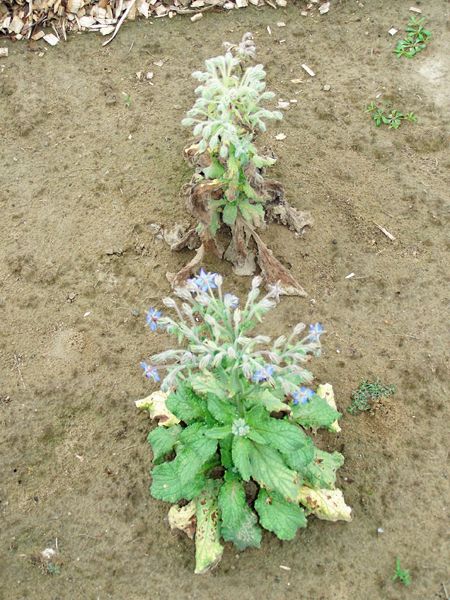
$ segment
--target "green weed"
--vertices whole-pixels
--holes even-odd
[[[377,380],[373,382],[370,382],[366,380],[360,384],[356,391],[353,392],[351,396],[352,402],[349,408],[347,409],[350,414],[355,415],[362,412],[371,410],[376,402],[382,398],[388,397],[392,395],[396,392],[396,387],[393,385],[384,385]]]
[[[425,20],[424,18],[410,17],[406,30],[407,34],[405,38],[398,41],[394,51],[398,57],[404,56],[408,58],[412,58],[419,52],[425,49],[432,33],[424,27]]]
[[[384,124],[388,126],[391,129],[398,129],[404,120],[411,122],[417,122],[417,117],[412,111],[405,114],[398,110],[393,108],[388,104],[377,105],[376,101],[372,101],[366,108],[366,112],[370,114],[372,119],[377,127],[379,127]]]

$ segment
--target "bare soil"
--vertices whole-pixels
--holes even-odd
[[[449,411],[447,381],[448,340],[446,329],[448,275],[445,232],[450,160],[448,151],[450,46],[446,26],[447,3],[437,0],[419,3],[434,35],[428,49],[411,60],[396,58],[388,28],[407,24],[410,0],[361,2],[333,2],[328,15],[302,18],[300,3],[288,8],[209,13],[194,24],[184,17],[126,24],[112,44],[103,49],[97,35],[74,35],[54,48],[3,41],[11,55],[0,62],[0,599],[157,599],[382,600],[442,600],[450,589],[446,518],[450,490],[447,465]],[[164,273],[178,270],[192,255],[174,253],[152,233],[152,222],[167,226],[187,220],[180,187],[191,177],[181,153],[190,135],[179,124],[194,98],[191,72],[221,50],[222,40],[237,41],[246,30],[254,32],[260,60],[267,66],[269,88],[288,100],[299,101],[259,140],[280,158],[270,174],[284,183],[289,201],[300,210],[311,210],[316,225],[299,239],[282,227],[271,226],[262,236],[308,292],[309,298],[285,298],[266,326],[274,334],[301,320],[325,324],[324,355],[314,366],[319,381],[333,383],[343,416],[341,434],[321,436],[322,447],[340,450],[347,457],[339,481],[355,517],[349,525],[312,520],[293,542],[282,543],[269,534],[264,537],[262,549],[239,554],[228,544],[220,568],[205,577],[193,576],[194,543],[170,533],[166,520],[168,506],[151,498],[148,492],[151,453],[145,439],[151,423],[132,403],[152,391],[139,370],[139,361],[170,344],[163,335],[150,335],[145,325],[144,312],[170,290]],[[377,377],[399,389],[371,415],[348,416],[349,395],[363,379]],[[376,128],[363,108],[381,92],[402,111],[415,111],[420,121],[394,130]],[[243,294],[249,282],[231,274],[229,265],[211,259],[205,266],[223,272],[230,290]],[[36,557],[57,540],[59,573],[50,574]],[[392,581],[396,556],[414,579],[408,588]],[[136,79],[136,72],[154,71],[153,85]],[[391,242],[375,225],[382,225],[397,238]],[[300,67],[304,62],[317,73],[312,79]]]

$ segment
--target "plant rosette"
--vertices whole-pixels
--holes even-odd
[[[324,330],[320,324],[297,324],[288,336],[282,335],[274,340],[265,335],[251,333],[278,301],[280,290],[276,284],[263,296],[260,289],[261,277],[254,278],[244,305],[234,294],[222,292],[222,276],[202,270],[184,286],[175,290],[178,301],[170,297],[162,302],[176,314],[173,319],[152,308],[148,311],[147,321],[152,331],[163,330],[176,337],[181,348],[171,349],[152,356],[149,363],[141,362],[146,377],[160,384],[161,389],[136,402],[138,408],[145,409],[159,424],[147,435],[153,454],[152,484],[150,490],[153,497],[173,504],[169,512],[170,528],[181,530],[195,539],[196,573],[205,573],[220,561],[223,550],[222,542],[232,541],[238,550],[260,546],[263,528],[273,533],[281,540],[293,540],[299,528],[306,527],[308,515],[331,521],[351,521],[351,509],[346,505],[341,490],[336,488],[336,472],[345,460],[338,452],[330,453],[317,448],[307,431],[325,428],[332,432],[340,431],[338,421],[341,415],[337,410],[332,387],[328,384],[313,388],[313,375],[305,366],[320,353],[320,337]]]

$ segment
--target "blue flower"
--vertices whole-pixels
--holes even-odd
[[[239,305],[239,298],[236,296],[230,293],[226,293],[224,296],[224,302],[225,306],[234,309]]]
[[[259,369],[258,369],[253,373],[252,380],[253,382],[258,383],[266,381],[272,376],[275,370],[275,366],[269,364]]]
[[[159,323],[159,319],[160,319],[162,315],[160,311],[159,311],[154,308],[150,308],[147,313],[146,316],[146,321],[152,331],[155,331],[157,328]]]
[[[309,337],[314,341],[319,341],[320,335],[324,332],[324,328],[323,327],[320,323],[315,323],[317,324],[310,324],[309,329]]]
[[[160,377],[156,368],[149,365],[145,362],[143,360],[140,364],[141,368],[144,370],[144,374],[147,379],[153,379],[153,381],[158,382],[160,381]]]
[[[296,405],[300,403],[302,404],[306,404],[314,395],[314,391],[309,388],[303,386],[298,390],[294,391],[292,395],[293,399],[293,404]]]
[[[202,268],[199,273],[197,277],[192,280],[199,290],[206,292],[210,289],[214,289],[217,288],[216,279],[218,273],[213,273],[207,272]]]

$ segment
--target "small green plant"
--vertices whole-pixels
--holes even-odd
[[[245,303],[241,308],[238,297],[222,291],[222,276],[201,270],[197,277],[174,291],[181,300],[181,306],[174,298],[166,298],[163,303],[178,315],[174,320],[152,307],[147,314],[147,321],[152,331],[163,329],[186,344],[185,348],[168,350],[152,357],[151,364],[141,363],[146,377],[160,383],[162,389],[135,403],[140,408],[146,408],[159,425],[147,435],[153,451],[153,463],[151,493],[154,498],[175,504],[169,511],[169,524],[196,538],[196,573],[204,573],[218,563],[224,550],[220,540],[233,542],[239,550],[260,546],[263,528],[274,533],[282,540],[293,540],[298,529],[306,526],[309,513],[330,521],[351,519],[341,491],[335,488],[336,472],[345,459],[338,452],[328,453],[316,447],[307,430],[323,427],[331,431],[339,431],[339,417],[331,386],[327,384],[312,389],[313,375],[305,367],[312,357],[320,355],[320,336],[324,330],[320,324],[312,324],[306,332],[303,323],[296,325],[289,336],[281,335],[275,341],[263,334],[251,335],[251,331],[262,321],[264,315],[276,305],[281,289],[275,285],[261,298],[261,277],[255,277]],[[167,370],[161,382],[158,367]]]
[[[47,573],[50,575],[60,575],[61,571],[61,567],[59,565],[52,562],[49,562],[47,565]]]
[[[411,16],[406,29],[407,36],[403,39],[398,41],[394,51],[398,57],[404,56],[408,58],[412,58],[418,53],[425,49],[432,33],[424,27],[425,19]]]
[[[393,109],[388,103],[378,104],[373,100],[366,108],[366,112],[370,114],[377,127],[379,127],[383,124],[387,125],[390,129],[398,129],[401,125],[403,120],[410,122],[417,122],[417,118],[415,114],[411,112],[405,114],[396,109]]]
[[[124,92],[122,92],[122,93],[124,97],[124,103],[127,109],[131,107],[131,95]]]
[[[312,222],[306,216],[288,205],[284,198],[281,183],[264,179],[264,170],[276,162],[269,152],[261,153],[255,145],[256,134],[266,130],[266,121],[282,120],[282,112],[264,107],[265,103],[273,99],[275,93],[266,91],[265,72],[262,64],[247,66],[255,54],[255,47],[251,33],[246,33],[238,46],[229,45],[225,54],[206,60],[205,71],[196,71],[191,75],[201,83],[196,89],[197,100],[181,124],[193,129],[194,143],[185,148],[185,156],[196,171],[189,186],[187,208],[197,222],[173,248],[179,250],[185,247],[200,249],[195,259],[174,278],[174,285],[181,285],[198,266],[206,250],[232,263],[238,275],[253,275],[258,265],[267,282],[272,284],[281,281],[285,293],[304,295],[304,291],[264,244],[256,230],[275,220],[300,234]],[[219,241],[219,231],[223,234]]]
[[[393,577],[393,581],[399,580],[403,585],[408,586],[411,584],[412,580],[409,570],[403,569],[401,567],[400,560],[397,556],[396,562],[395,573]]]
[[[361,382],[357,390],[352,393],[351,398],[352,402],[349,408],[347,409],[350,414],[355,415],[362,412],[371,410],[378,401],[382,398],[388,397],[392,395],[396,392],[396,387],[393,385],[383,385],[377,380],[373,382],[366,381]]]

